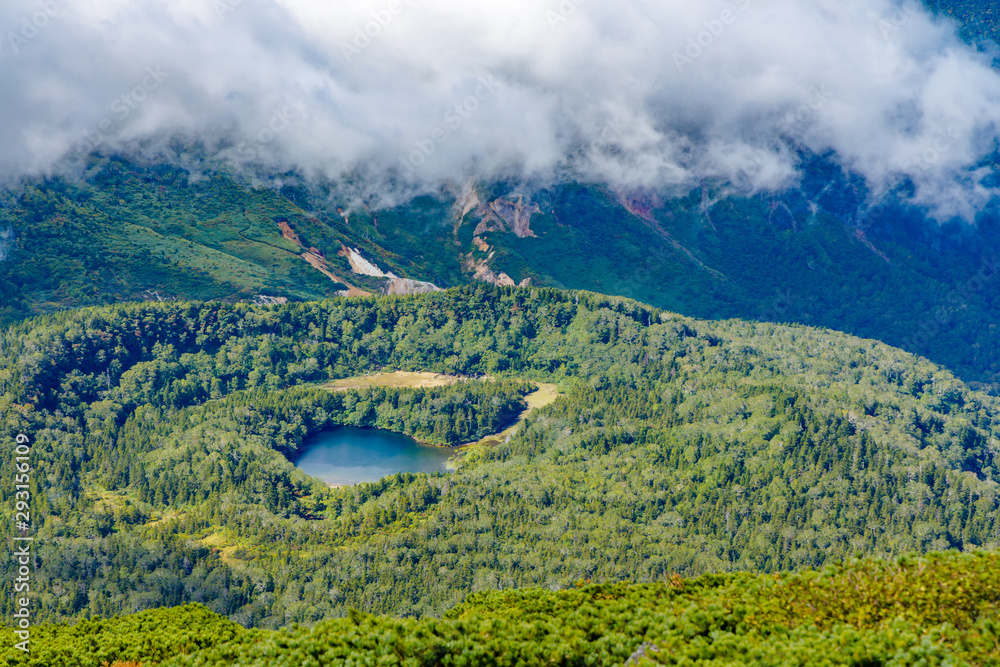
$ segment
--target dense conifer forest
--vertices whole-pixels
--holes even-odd
[[[945,369],[877,342],[800,326],[693,320],[622,299],[579,292],[478,286],[415,297],[364,298],[272,306],[153,302],[80,310],[33,319],[5,330],[0,365],[0,413],[7,431],[31,437],[39,620],[64,621],[196,602],[248,628],[276,628],[346,616],[350,610],[434,618],[461,603],[470,592],[536,586],[559,590],[579,580],[655,582],[672,575],[820,568],[856,555],[891,558],[913,553],[997,547],[997,399],[972,391]],[[562,396],[531,416],[500,444],[463,449],[454,473],[400,474],[372,483],[332,490],[288,461],[307,435],[338,423],[383,427],[442,444],[466,443],[503,429],[521,409],[534,380],[558,383]],[[322,386],[332,379],[392,369],[432,371],[468,378],[446,388],[331,391]],[[2,603],[11,611],[12,564],[5,564]],[[1,491],[3,513],[14,506],[10,487]],[[13,452],[7,452],[1,474],[13,475]]]

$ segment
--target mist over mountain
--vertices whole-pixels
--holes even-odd
[[[0,170],[9,184],[25,176],[82,172],[85,156],[95,150],[231,168],[265,177],[291,172],[330,182],[346,182],[387,202],[471,178],[556,182],[579,181],[683,193],[707,180],[730,184],[740,191],[780,190],[797,184],[805,155],[827,155],[836,165],[863,178],[872,199],[900,185],[911,203],[926,207],[936,218],[973,217],[992,196],[986,159],[996,149],[1000,111],[1000,77],[991,67],[991,54],[961,41],[955,24],[933,16],[915,2],[795,0],[611,1],[605,0],[460,4],[439,0],[369,0],[333,4],[303,0],[190,0],[135,3],[13,0],[0,7],[0,84],[5,92],[0,119]]]

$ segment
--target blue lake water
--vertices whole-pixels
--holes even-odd
[[[305,441],[302,454],[292,462],[300,469],[331,484],[350,485],[362,482],[372,482],[386,476],[401,472],[434,472],[446,470],[445,463],[456,451],[448,449],[426,446],[407,436],[387,431],[343,426],[316,434]]]

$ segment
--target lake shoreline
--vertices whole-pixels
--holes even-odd
[[[437,447],[430,447],[405,434],[383,429],[371,429],[346,425],[341,425],[315,433],[306,440],[298,450],[298,455],[292,462],[296,469],[323,482],[329,488],[340,488],[361,483],[373,483],[385,477],[400,473],[429,473],[449,471],[453,466],[447,463],[452,454]]]

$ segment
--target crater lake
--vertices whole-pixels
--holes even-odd
[[[450,449],[423,445],[409,436],[389,431],[348,426],[340,426],[316,434],[306,439],[301,452],[292,462],[301,470],[332,485],[351,485],[363,482],[373,482],[383,477],[401,472],[435,472],[447,470],[446,461],[457,452]]]

